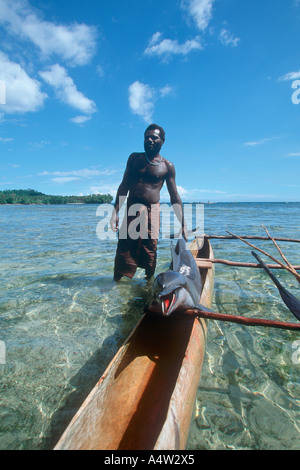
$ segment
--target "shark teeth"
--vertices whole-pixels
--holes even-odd
[[[176,299],[176,295],[173,293],[172,293],[162,298],[161,297],[162,311],[163,315],[168,315],[174,304]]]

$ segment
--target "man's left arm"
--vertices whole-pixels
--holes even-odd
[[[181,199],[176,185],[175,174],[175,170],[174,166],[171,162],[167,162],[168,169],[168,173],[166,179],[166,183],[169,194],[171,203],[178,220],[181,224],[183,238],[187,241],[187,229],[186,224],[184,218],[183,207]]]

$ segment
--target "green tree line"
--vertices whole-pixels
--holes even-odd
[[[6,190],[0,191],[0,204],[61,204],[84,203],[86,204],[91,203],[99,204],[104,203],[112,203],[113,197],[109,194],[102,195],[100,194],[94,194],[86,196],[70,196],[48,195],[42,193],[31,189],[25,190]]]

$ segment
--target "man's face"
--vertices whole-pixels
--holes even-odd
[[[159,129],[153,129],[155,130],[150,130],[146,131],[144,138],[144,148],[147,154],[150,155],[155,155],[159,153],[161,148],[164,142],[161,138]]]

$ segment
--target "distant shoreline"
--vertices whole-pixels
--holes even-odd
[[[92,205],[101,204],[98,202],[92,202],[86,203],[88,202],[73,202],[69,203],[0,203],[0,207],[3,206],[49,206],[72,205]]]
[[[69,205],[106,204],[111,204],[114,198],[109,194],[93,194],[85,196],[70,196],[48,195],[32,189],[19,189],[17,190],[0,190],[0,206],[7,205],[7,206],[20,205]],[[205,201],[183,201],[183,204],[193,204],[191,205],[200,204],[204,205],[225,204],[298,204],[300,201],[213,201],[207,200]],[[161,200],[160,203],[170,204],[170,202]]]
[[[55,206],[62,205],[82,205],[99,204],[97,203],[91,203],[77,202],[79,203],[73,202],[75,203],[56,203],[58,204],[52,203],[11,203],[0,203],[0,207],[3,206],[40,206],[51,205]]]
[[[0,205],[52,205],[75,204],[91,204],[112,203],[113,197],[109,194],[93,194],[85,196],[70,196],[48,195],[32,189],[28,189],[26,190],[4,190],[0,191]]]
[[[200,201],[198,202],[192,202],[184,201],[183,204],[193,204],[191,205],[200,204],[206,205],[221,204],[278,204],[300,204],[300,201],[227,201],[205,202]],[[74,205],[89,205],[108,204],[112,204],[111,200],[110,202],[72,202],[52,203],[42,202],[38,203],[34,202],[30,203],[4,203],[0,202],[0,207],[3,206],[51,206]],[[162,201],[161,204],[170,204],[170,202]]]

